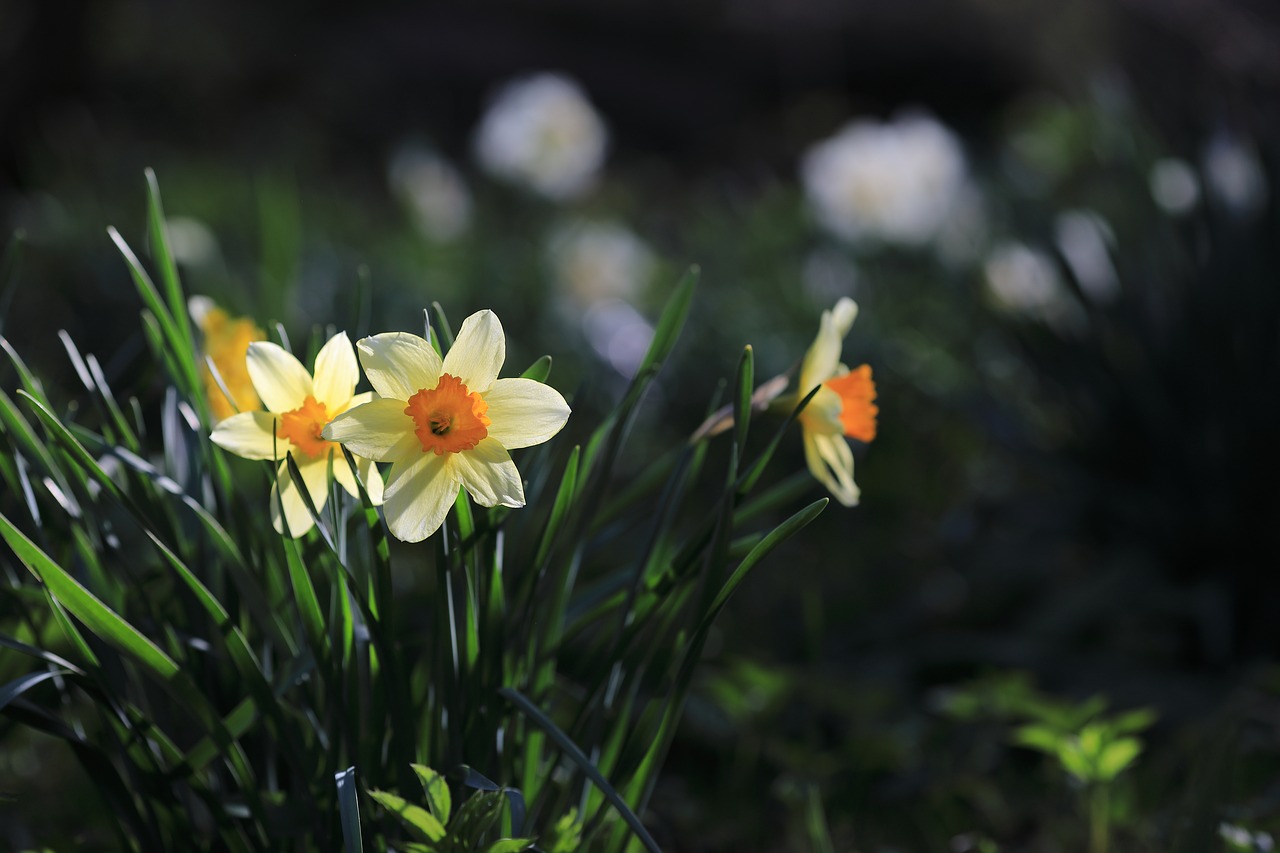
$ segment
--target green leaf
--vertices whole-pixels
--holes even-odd
[[[1159,714],[1152,708],[1140,708],[1118,715],[1109,725],[1110,732],[1115,735],[1135,733],[1145,730],[1155,723]]]
[[[444,310],[439,302],[433,301],[432,308],[436,321],[432,326],[432,330],[439,340],[442,355],[452,348],[455,339]]]
[[[363,848],[360,816],[354,766],[335,774],[335,783],[337,788],[339,810],[345,849],[346,853],[362,853]]]
[[[776,548],[815,519],[829,503],[829,498],[824,497],[812,503],[789,518],[773,530],[757,545],[751,551],[735,570],[719,591],[705,615],[698,631],[704,631],[746,576],[763,559]]]
[[[1097,759],[1097,776],[1099,781],[1109,781],[1114,778],[1134,761],[1142,751],[1142,743],[1136,738],[1122,738],[1108,744]]]
[[[637,377],[664,362],[674,347],[687,319],[693,295],[700,276],[700,268],[695,265],[688,269],[664,308],[648,350],[636,372]]]
[[[440,841],[447,834],[444,825],[434,816],[421,807],[410,803],[396,795],[371,788],[369,795],[389,812],[395,815],[409,830],[428,842]]]
[[[754,383],[754,369],[753,348],[749,345],[744,348],[738,365],[736,391],[733,402],[734,420],[734,442],[741,454],[745,447],[751,415],[751,399]]]
[[[452,812],[451,795],[450,790],[444,778],[432,768],[419,764],[411,764],[412,769],[418,777],[424,790],[429,808],[442,824],[448,824]]]
[[[71,670],[64,670],[58,669],[27,674],[0,687],[0,710],[4,709],[9,703],[40,683],[60,676],[72,674]]]
[[[0,513],[0,534],[35,578],[45,585],[58,601],[93,633],[154,671],[163,678],[171,678],[179,672],[179,666],[153,642],[108,607],[81,585],[42,551],[4,516]]]
[[[194,355],[194,342],[177,268],[169,242],[168,231],[155,172],[150,168],[146,168],[144,173],[148,189],[148,226],[153,258],[159,271],[169,310],[177,328],[187,345],[187,359]]]
[[[613,806],[644,847],[651,853],[657,853],[661,849],[628,805],[581,750],[546,714],[518,691],[509,687],[501,687],[498,692],[543,730],[557,745],[584,773],[596,786]]]
[[[549,375],[552,365],[552,357],[549,355],[544,355],[538,359],[528,368],[521,374],[521,378],[531,379],[538,382],[545,383]]]
[[[1018,745],[1038,750],[1047,754],[1057,756],[1065,736],[1060,732],[1047,726],[1039,724],[1027,724],[1016,729],[1013,736],[1013,742]]]
[[[518,853],[532,848],[534,841],[532,838],[508,838],[497,840],[485,848],[485,853]]]

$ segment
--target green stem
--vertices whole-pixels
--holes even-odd
[[[1090,849],[1091,853],[1107,853],[1109,845],[1109,786],[1102,783],[1095,783],[1092,788],[1090,796],[1090,818],[1091,840]]]

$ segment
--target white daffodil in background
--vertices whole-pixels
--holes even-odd
[[[565,76],[551,73],[540,73],[512,81],[504,86],[492,100],[476,132],[475,151],[481,166],[495,177],[526,188],[554,201],[566,200],[584,194],[594,184],[604,162],[608,144],[608,130],[579,85]]]
[[[384,333],[360,340],[357,345],[363,370],[380,398],[339,415],[322,432],[323,439],[340,442],[357,455],[392,464],[385,492],[385,515],[391,534],[404,541],[415,542],[427,538],[440,527],[463,486],[479,505],[521,507],[525,502],[522,481],[508,450],[545,442],[565,425],[571,410],[559,392],[532,379],[496,377],[505,359],[505,339],[499,319],[487,309],[465,319],[453,346],[442,359],[428,341],[408,333]]]
[[[857,304],[846,296],[838,301],[833,309],[823,312],[817,336],[807,352],[801,365],[796,394],[778,400],[777,406],[790,410],[815,387],[821,388],[800,414],[806,460],[813,475],[846,507],[858,504],[860,491],[853,478],[854,458],[845,436],[864,442],[871,442],[876,436],[878,407],[874,403],[876,392],[870,366],[864,364],[851,370],[839,361],[843,342],[857,314]]]
[[[247,371],[266,411],[240,412],[218,423],[210,437],[218,445],[245,458],[278,461],[277,484],[271,491],[270,510],[274,528],[281,533],[280,504],[291,536],[302,537],[314,524],[284,458],[291,452],[308,493],[317,510],[323,509],[328,496],[330,459],[339,447],[321,437],[321,431],[332,418],[374,398],[372,393],[353,394],[360,374],[352,345],[344,331],[329,339],[316,356],[313,376],[294,355],[271,342],[253,342],[247,349]],[[384,485],[372,460],[358,457],[357,468],[372,502],[381,504]],[[332,464],[333,477],[349,493],[358,497],[357,484],[346,461],[339,452]]]

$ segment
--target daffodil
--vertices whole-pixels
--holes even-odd
[[[854,458],[846,436],[865,442],[875,439],[878,408],[875,404],[876,390],[870,367],[864,364],[851,370],[840,362],[842,344],[857,314],[857,304],[847,297],[839,300],[832,310],[823,311],[817,336],[807,352],[801,365],[796,394],[785,399],[784,406],[792,407],[815,387],[820,388],[799,415],[807,464],[814,476],[846,507],[858,504],[860,491],[853,478]]]
[[[306,489],[317,511],[323,508],[328,497],[330,460],[334,479],[351,495],[358,496],[357,484],[346,461],[335,444],[322,438],[322,431],[333,418],[373,399],[373,393],[353,394],[360,375],[354,350],[345,332],[330,338],[316,356],[313,376],[295,356],[272,342],[253,342],[247,348],[247,369],[253,386],[267,410],[238,413],[217,424],[210,438],[222,447],[245,458],[278,461],[277,480],[270,497],[270,511],[275,530],[283,532],[280,515],[281,504],[290,535],[298,537],[310,530],[314,523],[284,458],[292,454]],[[357,457],[357,470],[373,503],[382,502],[383,483],[372,459]]]
[[[215,423],[230,417],[237,412],[245,412],[261,408],[261,404],[248,372],[246,362],[247,349],[252,342],[264,340],[266,334],[249,319],[233,317],[206,297],[193,297],[190,302],[190,312],[202,334],[204,351],[216,369],[225,389],[219,386],[207,364],[201,364],[201,376],[211,413]],[[232,396],[229,401],[226,391]]]
[[[391,533],[403,541],[417,542],[438,530],[463,487],[480,506],[522,507],[525,501],[521,477],[508,451],[544,442],[561,430],[571,411],[559,392],[531,379],[497,377],[505,358],[505,339],[499,319],[487,309],[465,319],[453,345],[443,359],[426,339],[407,333],[383,333],[358,341],[360,363],[379,397],[336,417],[323,431],[322,438],[343,443],[353,454],[392,464],[385,491],[385,516]]]

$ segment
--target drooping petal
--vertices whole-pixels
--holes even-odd
[[[414,432],[414,420],[404,412],[405,400],[382,398],[360,405],[337,416],[324,427],[321,435],[327,440],[342,443],[355,455],[385,462],[398,460],[421,452],[422,448]]]
[[[277,470],[277,485],[273,485],[270,506],[273,526],[278,533],[284,533],[281,523],[279,504],[283,504],[284,518],[288,525],[290,535],[294,538],[300,537],[312,528],[314,523],[294,480],[289,473],[287,463],[282,461]],[[302,462],[295,456],[304,485],[318,512],[323,510],[328,498],[327,456]],[[281,490],[277,502],[277,487]]]
[[[488,408],[487,415],[491,422],[487,429],[489,437],[495,439],[508,449],[520,448],[541,443],[551,438],[565,425],[570,413],[570,408],[560,393],[551,387],[530,379],[509,378],[496,380],[483,396]]]
[[[857,304],[851,299],[843,296],[832,309],[822,313],[819,330],[802,363],[798,383],[798,391],[802,395],[834,375],[838,367],[844,338],[848,333],[857,315]]]
[[[406,332],[390,332],[363,338],[357,344],[360,362],[370,382],[380,397],[405,401],[420,389],[436,387],[441,370],[441,359],[429,342],[422,338]]]
[[[844,506],[856,506],[859,500],[860,491],[853,478],[854,459],[847,441],[840,435],[818,435],[805,431],[804,436],[804,446],[807,464],[811,472],[831,493]]]
[[[247,368],[255,389],[266,408],[273,412],[281,413],[290,411],[302,406],[305,398],[314,393],[312,377],[296,357],[278,345],[270,342],[258,341],[250,344],[247,351]]]
[[[488,507],[500,505],[511,507],[523,507],[525,503],[523,488],[519,472],[507,452],[495,438],[488,438],[478,443],[474,449],[451,455],[450,461],[463,485],[478,504]]]
[[[330,413],[343,410],[349,406],[355,387],[359,380],[359,368],[353,346],[345,332],[340,332],[328,340],[316,356],[313,385],[315,397]]]
[[[364,457],[355,456],[356,470],[373,505],[380,505],[383,501],[384,488],[382,479],[375,462]],[[359,493],[354,475],[344,455],[337,451],[334,455],[334,479],[352,496],[358,498]]]
[[[501,324],[496,315],[490,310],[483,310],[466,318],[443,362],[442,371],[459,378],[469,391],[484,393],[494,383],[505,360],[505,338]]]
[[[459,484],[445,457],[425,452],[414,459],[396,462],[392,467],[384,495],[385,516],[390,532],[398,539],[408,542],[421,541],[439,529],[457,496]]]
[[[245,458],[261,460],[272,459],[275,444],[281,445],[281,453],[288,442],[275,438],[273,425],[277,416],[269,412],[262,411],[240,412],[219,422],[214,428],[210,436],[211,441],[227,450]]]

